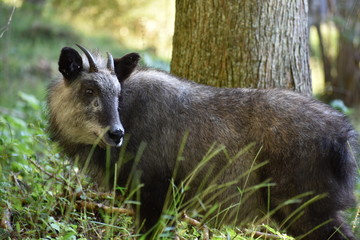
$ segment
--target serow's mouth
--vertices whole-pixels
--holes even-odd
[[[98,145],[103,148],[106,148],[107,146],[114,147],[120,147],[122,145],[124,137],[122,136],[124,135],[120,135],[116,137],[112,136],[107,135],[109,134],[102,135],[104,136],[99,136],[96,134],[95,134],[98,138]]]
[[[104,144],[112,147],[120,147],[122,145],[123,141],[123,135],[115,136],[117,137],[111,136],[110,137],[107,133],[101,140]]]

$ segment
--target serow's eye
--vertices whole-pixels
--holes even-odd
[[[91,89],[86,89],[85,93],[87,94],[85,95],[92,96],[94,93],[95,92]]]

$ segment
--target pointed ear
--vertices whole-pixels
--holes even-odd
[[[70,47],[64,47],[61,51],[61,52],[58,63],[59,67],[58,69],[66,80],[71,81],[75,80],[77,78],[83,67],[82,60],[82,58],[78,52],[74,49]]]
[[[140,59],[140,55],[137,53],[131,53],[126,55],[121,58],[114,59],[115,71],[117,77],[119,81],[119,82],[123,82],[124,80],[128,78],[133,71],[138,65],[138,63]]]

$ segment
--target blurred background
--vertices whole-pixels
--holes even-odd
[[[6,107],[12,107],[16,101],[18,91],[24,91],[42,99],[48,82],[57,76],[57,59],[61,48],[66,45],[71,46],[80,43],[91,49],[99,48],[103,51],[111,51],[115,57],[131,51],[141,52],[145,64],[169,71],[169,62],[171,58],[173,32],[175,12],[175,0],[106,0],[102,1],[92,0],[87,1],[57,0],[0,0],[0,99],[0,105]],[[360,105],[360,45],[360,0],[309,0],[309,14],[311,62],[313,84],[313,92],[315,96],[327,102],[335,99],[341,100],[340,104],[355,108]]]
[[[63,215],[70,203],[59,196],[63,192],[64,184],[49,176],[64,176],[63,179],[70,179],[73,173],[70,166],[63,160],[59,151],[49,140],[46,131],[46,117],[45,104],[46,88],[50,81],[59,77],[57,62],[61,48],[65,46],[75,47],[76,42],[90,49],[98,49],[104,52],[110,51],[115,58],[134,51],[141,53],[143,64],[169,71],[172,49],[172,37],[174,29],[175,9],[175,0],[40,0],[0,0],[0,213],[1,225],[8,218],[10,226],[0,226],[0,240],[4,235],[12,239],[20,239],[48,236],[55,236],[47,239],[99,239],[99,233],[111,234],[134,228],[129,216],[127,222],[123,219],[115,222],[129,225],[120,227],[105,224],[107,230],[97,216],[76,212]],[[360,127],[360,0],[309,0],[309,21],[310,37],[309,42],[314,96],[350,116],[359,131]],[[359,220],[360,206],[349,211],[346,216],[356,234],[360,234]],[[46,174],[31,162],[34,160],[52,174]],[[360,181],[357,185],[356,196],[360,200]],[[59,235],[71,236],[67,238],[54,238]],[[11,234],[20,235],[15,238]]]
[[[169,70],[175,9],[175,0],[137,0],[133,1],[127,0],[84,1],[60,0],[0,0],[0,106],[10,108],[15,106],[19,90],[33,95],[41,100],[45,97],[47,84],[54,78],[58,77],[57,62],[61,48],[65,46],[76,47],[74,43],[80,43],[90,49],[99,49],[103,52],[110,51],[115,58],[132,51],[136,51],[141,53],[144,64],[165,70]]]
[[[309,0],[309,7],[310,40],[311,58],[311,63],[314,94],[320,96],[326,101],[337,99],[342,100],[347,106],[358,107],[360,103],[360,50],[359,46],[360,40],[360,1],[356,0]]]

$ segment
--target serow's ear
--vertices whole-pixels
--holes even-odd
[[[61,52],[58,63],[59,67],[58,69],[62,74],[65,79],[65,80],[72,81],[76,79],[81,71],[83,67],[82,58],[78,52],[74,49],[70,47],[64,47],[61,51]]]
[[[137,53],[130,53],[120,58],[114,59],[115,71],[117,77],[120,83],[121,82],[122,82],[130,76],[130,75],[137,66],[140,59],[140,55]]]

